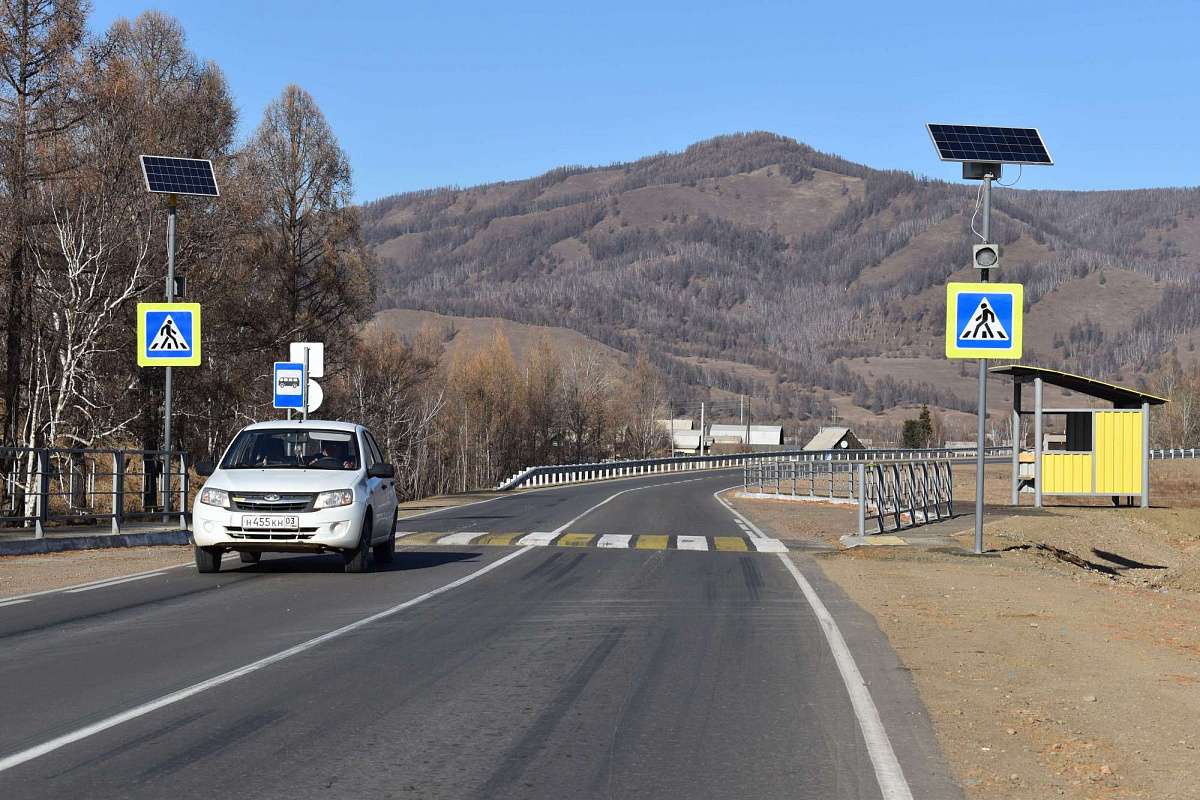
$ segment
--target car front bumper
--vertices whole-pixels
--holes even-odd
[[[316,552],[354,548],[358,544],[365,512],[358,504],[297,514],[299,521],[299,530],[245,530],[241,524],[244,513],[207,505],[197,501],[193,508],[192,538],[196,545],[202,547],[219,547],[250,552]]]

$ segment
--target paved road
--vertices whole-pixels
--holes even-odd
[[[795,576],[782,556],[764,553],[502,547],[404,546],[394,564],[370,575],[343,575],[335,557],[269,557],[253,567],[229,559],[219,575],[199,575],[187,567],[0,606],[0,795],[4,797],[269,798],[802,798],[957,797],[911,684],[872,622],[800,555]],[[447,532],[586,532],[594,534],[743,536],[743,527],[711,494],[737,480],[732,472],[701,477],[664,476],[517,494],[420,518],[420,530]],[[835,621],[861,674],[854,702],[826,632]],[[824,627],[800,583],[810,586],[830,615]],[[878,715],[864,723],[862,696]]]

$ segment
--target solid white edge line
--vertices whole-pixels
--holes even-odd
[[[885,800],[912,800],[913,796],[866,683],[835,621],[811,585],[792,561],[788,554],[780,553],[779,557],[798,585],[813,611],[823,631],[847,691],[868,751],[882,795]]]
[[[166,574],[162,571],[142,574],[113,580],[89,586],[65,590],[65,593],[80,593],[109,587],[158,576]]]
[[[737,510],[720,495],[725,492],[735,488],[739,488],[740,484],[722,489],[713,493],[714,498],[729,511],[733,514],[736,520],[744,524],[750,528],[752,535],[761,538],[769,538],[751,521]]]
[[[459,587],[526,553],[528,549],[518,549],[476,571],[402,603],[248,664],[160,697],[0,759],[0,773],[68,745],[237,679],[311,649],[331,640],[407,609]]]
[[[15,605],[32,602],[33,598],[20,598],[22,599],[0,600],[0,607]]]
[[[49,589],[0,599],[0,604],[18,600],[30,599],[51,594],[69,592],[87,587],[110,583],[114,581],[153,574],[172,569],[176,569],[193,565],[194,561],[189,561],[135,573],[110,577],[93,581],[53,589]]]

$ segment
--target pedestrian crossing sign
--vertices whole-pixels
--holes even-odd
[[[198,366],[201,362],[201,308],[199,303],[139,303],[137,307],[137,337],[138,345],[137,360],[139,366]]]
[[[947,288],[946,339],[946,356],[952,359],[1018,359],[1022,356],[1023,290],[1022,284],[980,283],[949,283]]]

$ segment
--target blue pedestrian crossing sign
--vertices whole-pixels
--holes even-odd
[[[946,339],[946,356],[952,359],[1019,359],[1022,354],[1023,314],[1023,286],[1019,284],[981,283],[949,283],[947,288]]]
[[[277,409],[303,409],[303,389],[306,376],[303,362],[274,362],[274,383],[273,406]]]
[[[137,337],[138,345],[137,360],[139,366],[199,366],[201,362],[201,306],[197,303],[137,303]]]

